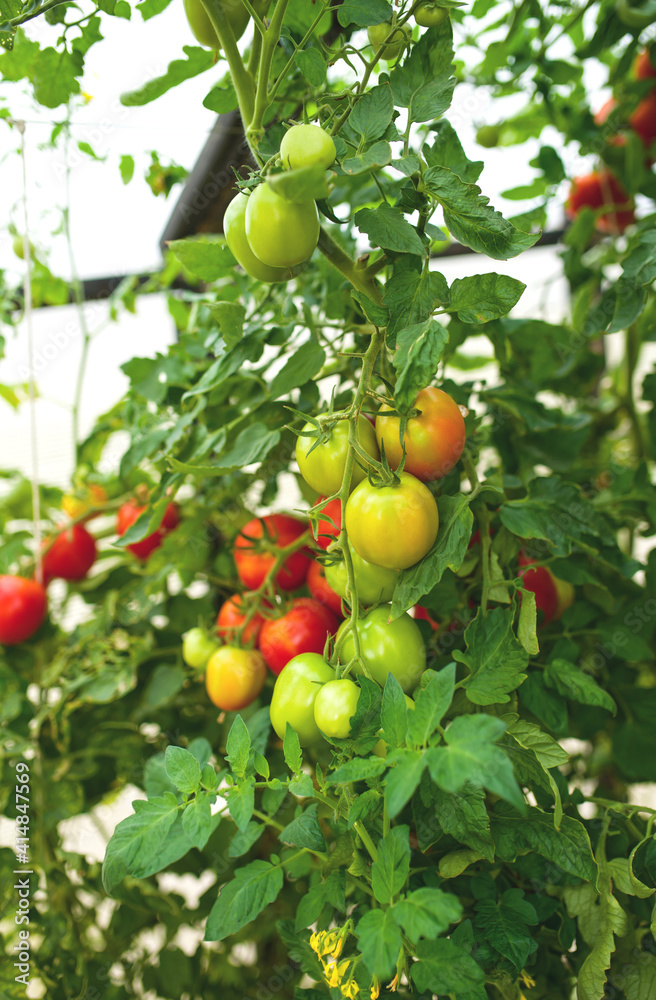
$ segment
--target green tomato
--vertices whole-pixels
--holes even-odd
[[[288,130],[283,138],[280,149],[280,154],[284,165],[289,169],[295,169],[317,165],[321,165],[327,169],[333,164],[336,157],[336,148],[332,137],[319,126],[311,124],[298,124],[293,126]]]
[[[208,661],[213,654],[219,647],[219,643],[208,635],[202,628],[196,627],[185,633],[183,637],[183,648],[182,653],[185,663],[191,667],[197,669],[204,669]]]
[[[415,689],[426,666],[426,651],[419,627],[407,613],[388,623],[390,605],[385,605],[374,609],[357,621],[357,625],[361,656],[372,679],[384,687],[389,673],[394,674],[406,695]],[[340,663],[347,664],[356,656],[350,618],[341,624],[336,636],[336,647]],[[353,668],[355,673],[362,673],[357,663]]]
[[[305,653],[296,656],[287,663],[276,680],[270,706],[270,716],[272,725],[279,738],[284,739],[287,723],[295,730],[303,747],[319,742],[322,737],[314,717],[314,709],[315,701],[322,685],[336,679],[335,673],[322,656],[315,653]]]
[[[246,236],[245,222],[246,210],[249,198],[245,193],[241,192],[229,203],[224,216],[224,231],[228,245],[233,254],[245,272],[255,279],[268,283],[288,281],[303,269],[299,267],[293,268],[272,267],[264,263],[256,257],[251,248]]]
[[[368,27],[368,38],[376,54],[380,48],[379,57],[389,61],[394,61],[401,55],[411,38],[411,30],[405,25],[396,27],[389,43],[383,44],[393,30],[390,22],[384,22],[379,24]]]
[[[355,580],[355,584],[360,604],[367,606],[391,601],[398,578],[398,571],[383,568],[372,564],[363,559],[353,548],[349,542]],[[348,576],[345,562],[342,561],[325,566],[325,575],[327,583],[339,596],[350,600],[348,589]]]
[[[360,688],[351,680],[347,678],[330,680],[320,688],[316,697],[314,707],[314,721],[324,736],[341,739],[348,737],[351,731],[351,719],[355,714],[360,693]]]
[[[297,440],[296,449],[296,457],[301,474],[310,487],[326,497],[338,492],[341,487],[349,448],[348,442],[349,422],[341,419],[332,427],[329,440],[315,447],[316,437],[311,435],[314,426],[308,421]],[[358,434],[361,447],[374,459],[379,459],[379,454],[375,432],[371,424],[364,415],[360,414],[358,421]],[[351,489],[363,480],[366,473],[354,462],[351,481]]]
[[[484,125],[479,128],[476,134],[476,142],[485,148],[492,148],[497,146],[499,142],[501,131],[499,125]]]
[[[184,9],[192,32],[199,43],[209,49],[220,50],[220,42],[212,22],[201,0],[184,0]],[[242,36],[250,20],[250,14],[240,0],[217,0],[217,7],[227,21],[229,22],[236,40]],[[255,11],[262,16],[269,7],[270,0],[256,0],[253,4]]]
[[[425,27],[435,27],[440,25],[449,15],[448,9],[440,6],[436,3],[429,2],[423,2],[414,12],[415,23],[420,26]]]
[[[282,198],[265,183],[261,183],[248,198],[245,217],[245,225],[247,240],[255,256],[268,265],[279,268],[290,267],[300,264],[310,257],[317,245],[320,227],[317,209],[314,201],[294,203]]]

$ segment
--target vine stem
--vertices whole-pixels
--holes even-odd
[[[247,70],[240,53],[230,21],[219,0],[200,0],[215,30],[228,63],[237,97],[247,139],[250,125],[253,116],[255,100],[255,84],[252,74]]]
[[[270,104],[269,87],[269,80],[275,49],[279,41],[284,18],[289,0],[278,0],[272,18],[262,39],[262,47],[256,83],[252,110],[245,128],[246,137],[252,149],[256,151],[264,132],[264,117]]]
[[[382,304],[382,297],[379,289],[372,275],[367,273],[365,267],[360,267],[350,257],[333,239],[322,226],[319,235],[318,248],[330,263],[346,277],[353,286],[367,297],[378,304]]]

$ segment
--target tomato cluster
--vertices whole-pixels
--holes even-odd
[[[574,220],[585,207],[597,211],[595,226],[601,232],[607,234],[620,234],[635,221],[634,202],[632,197],[627,193],[619,180],[607,167],[573,179],[566,205],[566,214]],[[656,88],[643,97],[628,117],[628,127],[639,136],[647,151],[656,140]],[[656,78],[656,68],[653,64],[650,49],[644,49],[634,62],[633,73],[636,80],[644,81]],[[615,97],[610,97],[594,115],[596,125],[603,126],[619,103]],[[619,132],[608,139],[608,145],[621,146],[626,144],[626,135]]]
[[[227,243],[236,259],[246,273],[260,281],[272,283],[287,281],[299,273],[305,263],[311,256],[318,242],[320,228],[317,207],[313,199],[293,201],[283,196],[264,180],[250,194],[238,193],[227,208],[224,218],[224,229]],[[291,127],[284,136],[280,150],[281,162],[286,169],[298,169],[310,166],[330,167],[336,158],[336,148],[331,136],[318,125],[300,124]]]

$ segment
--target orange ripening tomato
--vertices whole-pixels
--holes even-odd
[[[643,80],[652,78],[656,78],[656,68],[652,61],[650,50],[646,48],[640,52],[634,63],[634,74],[638,80]]]
[[[305,523],[294,517],[283,514],[274,514],[251,520],[241,530],[235,541],[234,548],[234,557],[238,576],[247,589],[255,590],[261,586],[275,562],[275,554],[261,546],[260,540],[268,540],[274,547],[285,548],[304,534],[307,529]],[[277,587],[284,590],[295,590],[305,582],[311,560],[309,553],[303,548],[290,554],[277,573],[274,582]]]
[[[254,650],[246,650],[231,646],[223,646],[214,652],[207,663],[206,674],[206,687],[209,698],[217,707],[225,711],[238,711],[250,705],[260,693],[266,681],[267,673],[266,665],[261,654]]]
[[[608,169],[573,179],[566,205],[566,214],[573,220],[584,208],[599,209],[605,206],[611,207],[611,211],[598,217],[595,224],[599,232],[616,234],[624,231],[634,220],[633,200],[624,190],[617,178]]]
[[[418,393],[414,406],[421,413],[406,422],[404,438],[406,456],[404,471],[424,482],[434,481],[447,475],[456,465],[462,454],[465,442],[465,425],[463,416],[456,402],[444,391],[435,387],[426,387]],[[392,409],[384,404],[379,411],[376,420],[376,436],[381,452],[383,447],[391,469],[397,469],[402,459],[402,448],[400,440],[400,417],[385,415]]]
[[[312,562],[309,570],[307,580],[307,585],[313,598],[320,603],[324,605],[341,618],[343,617],[342,608],[342,599],[333,589],[327,581],[325,573],[325,567],[316,560]]]
[[[439,623],[434,619],[429,611],[424,607],[420,605],[415,605],[413,616],[415,620],[423,620],[427,621],[433,631],[439,630]]]
[[[126,547],[135,557],[143,561],[147,560],[151,553],[161,545],[164,537],[179,524],[179,512],[176,504],[168,503],[161,525],[154,532],[137,542],[130,544]],[[146,505],[140,505],[138,501],[133,498],[120,507],[117,514],[116,530],[119,536],[124,535],[146,509]]]
[[[247,615],[240,610],[244,601],[242,595],[236,593],[224,602],[217,616],[217,632],[224,640],[231,643],[237,641],[237,631],[244,623]],[[245,645],[252,641],[256,642],[264,620],[260,613],[256,612],[243,630],[240,641]]]
[[[631,127],[640,137],[644,145],[648,148],[656,139],[656,90],[654,90],[638,104],[636,108],[629,117],[629,123]]]
[[[594,121],[596,125],[603,126],[606,122],[612,112],[617,105],[617,101],[614,97],[610,97],[594,115]],[[619,146],[626,145],[627,140],[625,134],[613,134],[606,138],[608,145]]]
[[[101,486],[97,484],[88,484],[74,494],[68,494],[63,497],[62,502],[62,509],[73,519],[78,519],[83,515],[92,507],[104,504],[108,501],[108,495],[105,489]],[[86,520],[89,520],[99,515],[91,513]]]

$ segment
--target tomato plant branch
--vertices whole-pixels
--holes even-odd
[[[289,59],[282,71],[274,82],[268,95],[269,104],[274,100],[281,85],[288,78],[296,60],[296,54],[299,50],[303,50],[306,44],[312,36],[319,23],[331,6],[330,0],[324,0],[323,6],[308,29],[298,45],[295,45],[295,49],[294,53]]]
[[[245,66],[237,44],[231,23],[221,4],[216,0],[200,0],[203,5],[220,41],[223,52],[228,62],[245,130],[248,138],[248,129],[253,115],[255,95],[255,84],[252,76]]]
[[[330,263],[345,276],[356,289],[360,291],[368,298],[377,303],[382,303],[382,297],[380,291],[372,277],[365,268],[359,268],[356,263],[336,242],[322,226],[321,226],[318,243],[318,248]]]
[[[249,116],[248,122],[244,122],[246,137],[255,152],[264,134],[264,117],[271,102],[269,91],[269,82],[275,50],[279,41],[285,15],[289,0],[278,0],[271,20],[262,38],[262,45],[252,112]]]

